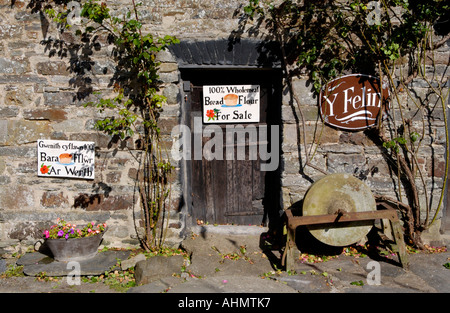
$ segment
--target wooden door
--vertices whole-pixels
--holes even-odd
[[[231,75],[230,79],[226,79],[227,74],[220,74],[221,79],[202,80],[202,79],[190,81],[190,108],[189,113],[190,129],[199,128],[197,124],[202,116],[203,98],[203,85],[210,84],[226,84],[231,82],[235,84],[260,84],[260,123],[234,124],[217,124],[213,126],[220,130],[210,136],[192,133],[191,143],[201,141],[194,136],[201,136],[202,147],[215,136],[222,136],[223,148],[223,157],[210,160],[206,159],[204,155],[201,159],[191,156],[191,210],[194,220],[200,223],[219,224],[254,225],[260,225],[265,223],[267,215],[266,199],[268,195],[268,191],[266,187],[266,181],[272,173],[261,171],[260,149],[267,149],[270,139],[270,133],[263,136],[265,140],[260,140],[262,132],[267,130],[268,121],[267,116],[268,110],[274,98],[272,93],[273,89],[271,80],[258,79],[242,76]],[[239,160],[236,156],[238,148],[242,149],[243,144],[245,149],[245,160]],[[226,135],[230,136],[230,127],[233,132],[233,141],[227,140]],[[226,156],[227,151],[234,151],[234,157],[232,158]],[[250,151],[257,151],[255,159],[254,154],[250,157]],[[202,124],[202,129],[211,124]],[[258,136],[249,136],[250,131]],[[245,137],[245,142],[237,140]],[[271,192],[277,192],[275,187]],[[277,196],[271,196],[272,200]]]

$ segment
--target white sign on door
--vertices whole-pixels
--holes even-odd
[[[38,140],[38,176],[45,177],[61,177],[70,178],[95,179],[95,142],[75,141],[51,140]]]
[[[203,123],[235,123],[258,123],[260,120],[260,85],[215,85],[213,86],[203,86]]]

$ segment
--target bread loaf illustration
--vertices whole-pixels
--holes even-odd
[[[66,153],[62,153],[64,154],[60,154],[59,158],[59,162],[63,164],[70,164],[72,161],[72,154]]]
[[[229,94],[225,95],[223,99],[224,99],[225,105],[226,106],[236,106],[238,102],[239,96],[235,94]]]

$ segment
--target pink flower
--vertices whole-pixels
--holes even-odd
[[[49,238],[49,231],[47,230],[44,231],[45,238]]]
[[[93,232],[92,231],[89,227],[88,232],[89,233]]]

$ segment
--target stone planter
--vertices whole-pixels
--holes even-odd
[[[56,261],[61,261],[65,262],[70,261],[79,261],[89,259],[95,256],[98,252],[98,248],[102,240],[105,231],[93,236],[79,238],[59,239],[46,239],[45,243],[49,249],[53,256]]]

